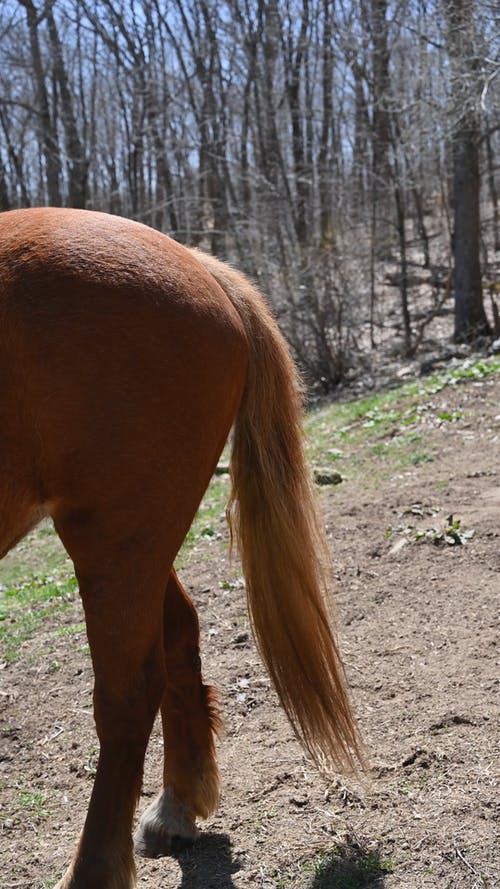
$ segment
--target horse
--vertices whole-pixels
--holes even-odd
[[[197,613],[173,565],[232,428],[230,526],[241,555],[251,622],[260,653],[297,736],[314,761],[351,769],[360,756],[360,743],[326,596],[328,553],[303,450],[301,385],[298,373],[272,314],[254,285],[230,266],[134,221],[84,209],[34,208],[0,213],[0,552],[2,556],[44,517],[50,518],[73,563],[83,605],[94,674],[94,720],[99,743],[98,764],[83,831],[68,869],[55,889],[133,889],[135,883],[134,849],[146,856],[168,855],[177,837],[189,843],[197,837],[196,819],[207,817],[218,805],[219,783],[214,744],[219,719],[213,690],[202,681]],[[131,834],[148,739],[159,709],[164,737],[163,788]]]

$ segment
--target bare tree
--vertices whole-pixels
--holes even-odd
[[[61,176],[61,165],[57,129],[55,105],[51,113],[49,98],[39,38],[39,27],[51,6],[44,7],[39,11],[32,0],[17,0],[26,11],[31,53],[31,59],[36,87],[36,96],[41,146],[45,161],[46,171],[47,194],[49,203],[55,206],[61,204],[60,180]]]
[[[46,13],[53,63],[53,75],[58,87],[61,105],[61,118],[65,136],[66,152],[68,160],[68,201],[71,206],[77,208],[85,208],[87,199],[87,187],[88,163],[78,129],[73,97],[64,61],[61,43],[53,12],[53,7],[47,4]]]
[[[455,309],[455,340],[460,342],[472,340],[489,333],[489,326],[483,303],[480,261],[480,210],[479,140],[480,136],[478,74],[474,43],[473,0],[455,0],[444,3],[448,30],[448,46],[452,69],[452,135],[454,232],[453,240]]]

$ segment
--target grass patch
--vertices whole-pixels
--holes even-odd
[[[389,859],[383,859],[378,849],[365,848],[354,841],[336,847],[331,851],[319,853],[308,867],[313,873],[313,879],[310,885],[312,889],[363,889],[363,887],[382,887],[384,883],[384,875],[394,870],[394,862]]]
[[[86,626],[84,622],[78,622],[73,624],[69,624],[56,629],[53,633],[54,638],[64,638],[78,636],[86,632]]]
[[[339,464],[348,459],[350,471],[356,470],[363,461],[359,459],[359,451],[390,465],[392,471],[429,462],[434,458],[423,449],[416,450],[414,444],[423,443],[422,428],[460,422],[464,413],[459,409],[449,410],[442,406],[437,406],[429,397],[441,392],[447,388],[471,382],[482,382],[492,375],[500,373],[500,359],[492,358],[478,361],[465,361],[460,366],[430,377],[407,383],[397,388],[371,394],[355,401],[329,404],[311,412],[305,425],[309,441],[309,455],[312,463],[324,463],[334,458]]]
[[[214,476],[184,542],[181,553],[185,559],[190,546],[198,541],[220,537],[224,526],[226,506],[229,498],[230,488],[230,482],[228,474],[220,476]]]
[[[23,819],[28,819],[31,821],[40,821],[46,818],[50,815],[46,797],[44,793],[40,791],[17,790],[13,804],[12,812],[10,806],[4,808],[2,819],[0,822],[1,827],[9,829],[14,825]]]
[[[31,817],[44,818],[49,815],[49,811],[46,805],[46,799],[44,793],[37,791],[19,791],[17,799],[19,809],[29,814]]]
[[[20,585],[26,580],[28,575],[34,577],[39,574],[47,576],[63,572],[72,573],[72,564],[57,535],[51,523],[45,520],[38,527],[19,542],[16,547],[7,554],[0,563],[0,586],[13,588]]]
[[[22,644],[33,636],[48,617],[61,614],[73,602],[78,584],[73,576],[56,570],[51,574],[35,575],[28,571],[24,580],[16,584],[0,584],[0,642],[3,660],[9,662],[18,658]],[[20,563],[17,567],[22,576],[23,552],[19,553]]]

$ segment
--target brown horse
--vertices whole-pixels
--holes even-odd
[[[161,708],[165,744],[164,789],[142,818],[135,837],[136,849],[149,856],[169,852],[173,837],[196,838],[195,817],[206,817],[218,804],[218,776],[212,737],[218,721],[210,688],[202,684],[197,614],[172,567],[230,431],[234,424],[230,521],[242,558],[251,617],[257,642],[282,704],[304,746],[315,759],[349,767],[360,751],[341,666],[324,602],[325,548],[302,451],[300,385],[287,348],[261,296],[244,277],[211,257],[185,248],[141,224],[98,213],[58,209],[31,209],[0,214],[0,554],[4,554],[44,516],[50,516],[74,564],[84,608],[95,677],[94,714],[101,750],[88,813],[76,853],[57,889],[130,889],[136,884],[131,831],[147,743],[157,710]]]

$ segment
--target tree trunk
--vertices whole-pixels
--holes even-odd
[[[297,239],[300,244],[305,244],[309,238],[307,214],[309,192],[308,173],[305,152],[306,135],[304,131],[305,124],[301,102],[301,85],[304,78],[303,66],[307,55],[307,34],[309,26],[309,11],[308,0],[302,0],[301,21],[295,49],[295,58],[291,44],[292,36],[289,37],[289,52],[286,61],[287,72],[286,81],[291,120],[291,144],[293,159],[296,199],[294,222]]]
[[[490,332],[488,321],[484,310],[480,264],[480,212],[479,208],[480,188],[479,163],[479,88],[477,67],[474,49],[474,27],[472,13],[472,0],[445,0],[445,13],[447,18],[449,55],[451,59],[453,188],[454,228],[453,243],[454,265],[455,321],[454,339],[458,342],[472,341]]]
[[[454,338],[456,342],[466,342],[489,333],[489,327],[483,303],[480,260],[479,169],[477,134],[474,129],[462,127],[454,133],[453,148],[453,169],[454,235],[453,248],[454,258],[455,328]]]
[[[372,0],[371,11],[371,20],[373,47],[373,172],[378,197],[386,204],[389,192],[388,187],[390,176],[389,149],[390,141],[390,119],[389,102],[390,84],[388,39],[387,0]]]
[[[39,116],[42,141],[42,149],[46,168],[45,173],[48,199],[50,204],[54,206],[61,206],[60,179],[61,169],[57,133],[52,121],[38,35],[39,16],[36,8],[31,0],[18,0],[26,10],[32,62],[37,91],[37,109]]]
[[[404,198],[400,184],[396,181],[394,189],[396,208],[396,213],[400,258],[400,274],[401,278],[400,285],[401,306],[403,319],[404,341],[405,355],[409,357],[412,353],[412,342],[411,321],[409,309],[408,294],[408,271],[405,208]]]
[[[87,200],[88,162],[85,156],[84,148],[80,139],[73,104],[73,99],[64,62],[62,48],[51,6],[47,12],[48,31],[52,48],[54,75],[59,87],[61,102],[61,114],[65,137],[66,149],[68,157],[68,205],[75,208],[85,208]]]
[[[333,171],[331,137],[333,126],[333,100],[332,96],[333,76],[333,56],[332,37],[333,11],[331,7],[331,0],[323,0],[323,21],[322,74],[322,117],[320,142],[318,156],[318,178],[320,213],[320,243],[322,247],[329,247],[334,245],[335,239],[333,205]]]
[[[488,184],[493,215],[493,239],[495,251],[500,251],[500,220],[498,194],[495,176],[495,161],[492,144],[491,133],[487,132],[485,138],[486,155]]]

